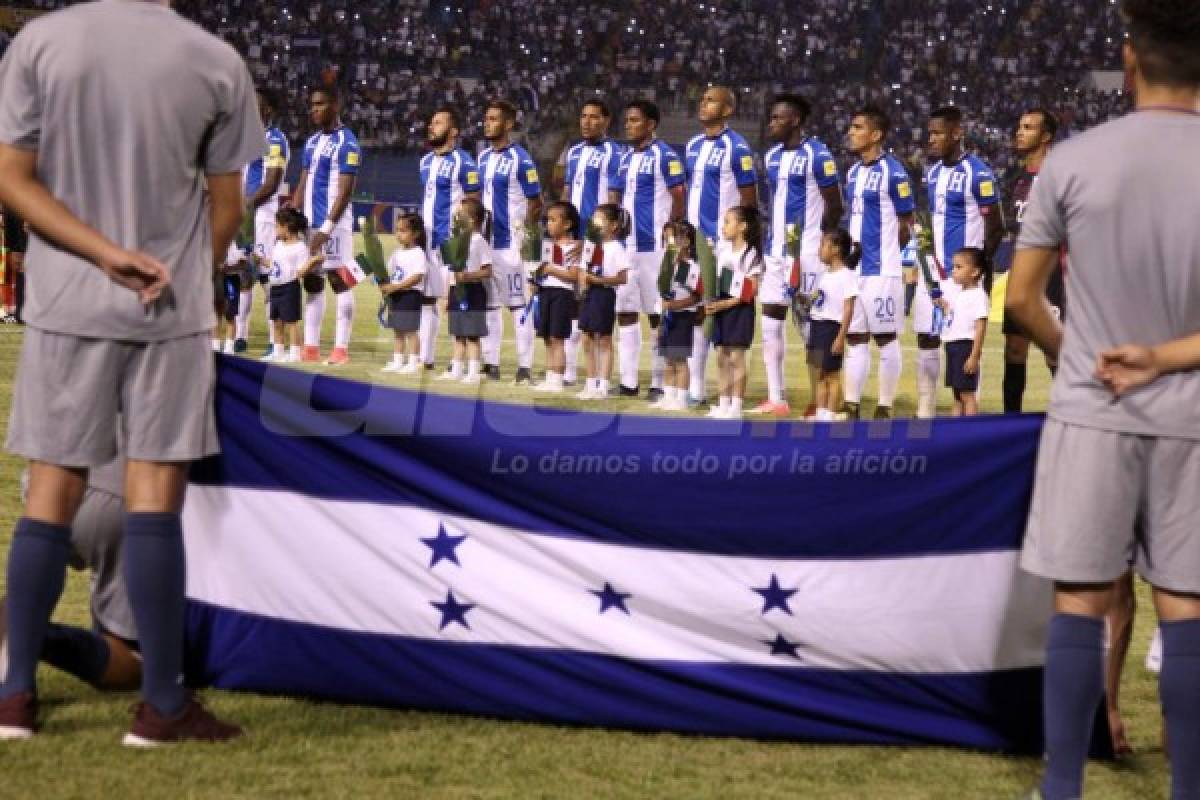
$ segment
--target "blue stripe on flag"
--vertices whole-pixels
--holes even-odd
[[[195,483],[293,491],[321,498],[417,506],[544,534],[582,538],[607,543],[726,555],[819,559],[876,558],[1012,550],[1020,545],[1030,494],[1041,417],[1025,416],[935,421],[930,429],[914,422],[816,427],[784,424],[755,431],[728,422],[615,415],[543,409],[369,385],[233,358],[219,358],[218,420],[224,456],[199,463],[192,472]],[[600,471],[580,475],[585,463]],[[802,471],[810,458],[814,473]]]
[[[631,660],[574,651],[458,643],[345,631],[267,618],[192,602],[188,609],[189,681],[218,688],[317,697],[339,701],[557,723],[744,737],[896,745],[950,745],[1035,754],[1041,752],[1041,721],[1036,709],[1042,681],[1040,668],[950,675],[818,670],[801,666],[759,667],[729,664]]]

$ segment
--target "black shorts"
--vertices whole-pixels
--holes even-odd
[[[302,315],[302,296],[301,285],[297,279],[284,284],[269,286],[270,319],[280,321],[286,324],[298,322]]]
[[[843,354],[835,354],[830,350],[841,329],[841,323],[835,320],[810,320],[808,347],[808,364],[826,374],[835,373],[841,370],[843,365]]]
[[[1046,297],[1050,304],[1058,310],[1060,320],[1065,321],[1067,300],[1064,276],[1061,266],[1055,268],[1050,277],[1046,291]],[[1002,330],[1003,335],[1019,335],[1028,338],[1022,326],[1005,310],[1003,319]]]
[[[712,344],[723,347],[742,348],[751,347],[755,333],[756,307],[751,303],[740,303],[736,306],[718,313],[714,316],[713,335]]]
[[[578,303],[574,291],[556,287],[543,287],[538,290],[538,314],[536,320],[536,333],[539,338],[552,338],[565,340],[571,337],[572,323],[578,315]]]
[[[417,290],[410,289],[388,295],[387,300],[386,327],[398,333],[412,333],[419,330],[423,293]]]
[[[969,340],[959,340],[945,343],[946,362],[946,374],[945,385],[953,390],[963,392],[976,392],[979,384],[979,369],[972,375],[965,374],[963,368],[973,348],[973,342]]]
[[[696,311],[671,311],[664,315],[658,331],[658,338],[660,353],[667,361],[674,362],[686,361],[692,355],[693,343],[693,335],[696,324]]]
[[[612,336],[616,317],[615,309],[616,299],[616,290],[611,287],[602,287],[594,286],[588,289],[579,311],[579,327],[582,332],[590,334],[605,336]]]
[[[224,317],[225,321],[234,321],[239,311],[241,287],[241,275],[236,273],[224,274],[222,285],[225,300]]]

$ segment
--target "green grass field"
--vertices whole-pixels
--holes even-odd
[[[45,733],[33,741],[0,746],[0,798],[90,798],[438,797],[626,797],[1009,798],[1033,785],[1039,772],[1039,761],[936,748],[890,748],[810,745],[590,730],[344,706],[221,692],[206,693],[212,708],[248,728],[245,741],[221,747],[185,746],[159,752],[131,752],[119,746],[135,696],[128,694],[99,695],[73,679],[45,667],[40,675]],[[1092,764],[1087,779],[1089,798],[1166,798],[1166,766],[1160,746],[1156,681],[1141,666],[1153,621],[1144,590],[1123,690],[1123,705],[1136,756],[1120,764]],[[337,371],[346,377],[413,387],[426,376],[391,376],[378,371],[391,353],[390,335],[375,322],[378,290],[360,285],[352,364]],[[13,524],[19,513],[19,459],[0,454],[0,553],[6,554]],[[19,328],[0,328],[0,416],[7,426],[10,391],[22,336]],[[997,329],[986,348],[981,407],[992,412],[1000,406],[1001,338]],[[87,625],[87,581],[74,573],[56,615],[60,620]],[[1036,354],[1031,358],[1029,407],[1044,408],[1049,379]],[[504,384],[481,387],[482,397],[532,403],[536,393]],[[909,342],[898,413],[911,414],[914,402],[913,366]],[[753,355],[748,406],[764,396],[763,367],[757,349]],[[794,334],[789,341],[788,380],[795,387],[801,380],[801,354]],[[265,332],[260,306],[253,319],[251,355],[263,351]],[[644,412],[644,400],[612,400],[605,408]],[[504,374],[511,379],[513,366],[510,336],[504,348]],[[795,411],[803,408],[808,398],[794,387],[788,396]],[[565,397],[547,402],[577,408],[579,402]],[[448,356],[448,343],[438,352],[441,365]],[[333,332],[326,330],[326,353]]]

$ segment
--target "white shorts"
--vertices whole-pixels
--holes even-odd
[[[523,307],[526,303],[524,268],[517,249],[507,249],[505,250],[492,250],[492,277],[489,282],[489,307],[501,307],[516,308]]]
[[[898,276],[866,276],[859,279],[859,292],[849,332],[853,334],[861,334],[868,333],[874,335],[896,334],[900,332],[904,306],[904,286],[902,278]]]
[[[664,250],[657,250],[652,252],[644,253],[634,251],[629,253],[630,260],[633,267],[631,275],[636,273],[636,285],[641,306],[637,310],[646,314],[661,314],[661,299],[658,292],[658,279],[664,254]],[[619,296],[617,310],[621,311]],[[627,286],[631,283],[627,279]]]
[[[332,271],[349,264],[353,261],[353,230],[349,228],[336,228],[330,235],[323,249],[325,259],[323,265],[324,271]],[[314,230],[309,233],[310,240],[318,232]]]
[[[449,284],[449,270],[444,266],[439,248],[429,248],[428,253],[428,265],[425,282],[422,291],[426,298],[439,298],[446,296],[446,288]]]
[[[276,241],[277,231],[275,219],[273,214],[256,213],[255,224],[254,254],[265,260],[269,257]],[[270,264],[265,264],[257,270],[262,274],[267,274],[270,270]]]
[[[616,287],[615,313],[642,313],[643,305],[640,283],[640,276],[639,271],[636,267],[626,271],[626,282]],[[657,275],[654,283],[657,285]]]
[[[769,257],[764,258],[766,270],[759,291],[758,300],[762,304],[790,305],[791,300],[787,295],[792,264],[792,258]],[[810,296],[815,290],[820,277],[825,270],[824,264],[815,256],[801,256],[801,285],[798,290]]]

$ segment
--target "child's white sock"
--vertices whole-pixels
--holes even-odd
[[[783,368],[785,352],[784,333],[784,322],[764,315],[761,320],[762,324],[762,343],[768,390],[768,401],[777,404],[782,403],[784,398],[783,375]]]
[[[621,385],[631,389],[638,388],[638,368],[642,343],[641,328],[639,322],[631,325],[619,326],[619,370]]]

